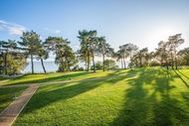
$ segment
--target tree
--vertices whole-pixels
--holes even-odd
[[[156,49],[155,56],[158,61],[159,61],[161,66],[166,66],[167,68],[168,69],[169,69],[170,59],[169,51],[169,47],[168,42],[160,41],[158,44],[158,48]]]
[[[78,36],[80,43],[80,47],[81,47],[79,51],[80,52],[80,56],[83,58],[87,65],[87,71],[89,71],[90,65],[90,60],[92,59],[93,64],[94,68],[93,72],[96,72],[95,61],[95,52],[97,48],[98,43],[97,32],[98,31],[94,30],[89,31],[83,30],[84,31],[79,31],[79,36]]]
[[[56,56],[55,57],[55,63],[59,65],[58,71],[62,72],[66,71],[70,71],[70,67],[74,65],[77,62],[75,54],[72,49],[69,45],[70,42],[66,39],[64,39],[61,37],[48,37],[45,42],[45,45],[49,51],[53,51],[54,52]]]
[[[188,47],[186,48],[185,48],[179,51],[177,55],[181,57],[179,57],[180,60],[179,61],[180,65],[189,65],[189,47]]]
[[[139,50],[138,54],[139,56],[139,60],[140,62],[139,61],[140,67],[146,66],[144,65],[148,64],[148,48],[144,48],[140,50]]]
[[[22,52],[20,52],[19,47],[18,49],[17,44],[15,40],[9,40],[7,41],[0,41],[1,45],[1,50],[0,48],[1,53],[2,54],[0,54],[2,58],[0,58],[1,70],[0,72],[5,74],[6,75],[10,75],[20,73],[21,69],[22,71],[24,67],[25,69],[26,63],[26,57],[24,53]]]
[[[170,56],[171,54],[171,66],[173,70],[175,66],[175,69],[179,68],[178,67],[178,63],[177,59],[178,61],[177,51],[178,53],[177,49],[183,42],[184,44],[184,39],[182,39],[181,35],[183,34],[175,34],[177,35],[170,36],[168,40],[170,41],[168,41]]]
[[[96,70],[101,70],[103,67],[102,62],[99,61],[95,64]],[[91,66],[91,70],[95,69],[94,68],[94,66]]]
[[[124,69],[124,65],[125,67],[124,62],[124,58],[123,60],[124,55],[124,51],[123,50],[119,50],[115,53],[115,57],[118,59],[116,60],[121,62],[121,68]]]
[[[119,51],[122,57],[122,59],[124,68],[125,70],[127,66],[126,65],[126,60],[129,56],[129,53],[126,49],[124,44],[123,46],[121,46],[119,47],[120,51]]]
[[[158,66],[159,64],[155,58],[155,52],[153,51],[149,53],[148,52],[148,57],[149,63],[148,61],[149,66]]]
[[[158,48],[157,48],[155,53],[157,58],[160,62],[161,66],[166,66],[168,70],[170,65],[172,69],[177,69],[178,67],[178,48],[184,41],[185,40],[181,38],[181,34],[175,34],[177,35],[170,36],[168,40],[168,42],[166,42],[162,41],[158,43]]]
[[[149,57],[148,48],[144,48],[140,50],[131,58],[131,61],[129,66],[133,66],[140,67],[147,66],[149,63]]]
[[[27,61],[27,59],[24,53],[20,52],[10,52],[7,56],[7,71],[8,75],[12,75],[19,74],[21,71],[22,70],[26,67]]]
[[[45,49],[44,42],[43,44],[41,41],[40,46],[37,51],[37,59],[40,59],[41,63],[44,73],[46,73],[46,70],[44,65],[44,61],[42,61],[47,59],[49,55],[47,50]]]
[[[32,31],[29,31],[31,32],[23,32],[23,34],[21,38],[22,41],[18,42],[22,47],[25,47],[23,48],[27,51],[28,55],[30,55],[31,61],[31,65],[32,75],[34,72],[34,68],[33,59],[35,55],[37,55],[38,50],[40,46],[41,40],[40,41],[40,37],[36,32]]]
[[[4,42],[0,41],[0,74],[3,74],[3,46],[2,48],[3,43]]]
[[[138,49],[139,48],[135,45],[131,43],[129,43],[124,45],[123,45],[119,47],[119,52],[121,57],[122,55],[122,58],[121,58],[123,61],[124,68],[126,68],[126,60],[125,62],[126,58],[132,59],[130,58],[135,54]]]
[[[105,37],[99,37],[98,40],[98,46],[97,50],[102,56],[103,70],[104,72],[105,70],[105,63],[104,63],[106,55],[107,56],[113,56],[114,52],[114,49],[110,47],[110,45],[106,42]]]
[[[115,61],[111,59],[107,59],[104,61],[105,69],[108,70],[114,70],[118,68],[118,66],[117,66]]]
[[[0,41],[2,42],[2,46],[4,49],[4,54],[3,52],[4,56],[4,61],[3,59],[4,63],[4,72],[6,76],[8,74],[7,69],[8,69],[7,66],[8,68],[7,64],[8,66],[7,62],[7,58],[10,52],[8,51],[13,51],[13,48],[14,50],[17,46],[16,41],[14,40],[8,40],[7,42],[5,41]]]

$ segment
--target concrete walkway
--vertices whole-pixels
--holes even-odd
[[[30,99],[36,91],[38,88],[38,86],[36,85],[30,85],[19,97],[8,106],[5,110],[0,113],[0,126],[11,126],[18,116],[23,109],[29,101]]]

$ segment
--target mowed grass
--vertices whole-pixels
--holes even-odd
[[[188,86],[189,80],[188,78],[189,74],[189,69],[186,69],[178,71],[168,71],[158,68],[145,68],[141,69],[137,69],[132,71],[129,70],[110,72],[100,72],[93,74],[91,73],[83,75],[77,75],[81,80],[77,82],[72,82],[64,84],[58,84],[41,87],[34,96],[14,124],[16,126],[28,126],[32,125],[39,126],[60,126],[58,125],[67,126],[86,126],[95,125],[104,126],[108,125],[117,126],[152,126],[150,125],[163,126],[177,125],[188,126],[189,124],[189,90]]]
[[[11,102],[15,100],[15,98],[19,96],[26,88],[27,87],[18,87],[14,88],[0,88],[0,112],[6,108]]]
[[[79,81],[57,84],[40,87],[37,92],[32,98],[14,124],[14,126],[29,126],[33,125],[38,126],[110,126],[175,126],[189,126],[189,89],[188,85],[189,81],[189,69],[185,69],[177,71],[172,70],[168,71],[158,68],[142,68],[140,69],[109,72],[85,73],[79,72],[72,75],[77,74],[73,78]],[[49,82],[53,82],[53,80]]]
[[[97,74],[95,75],[91,72],[69,72],[65,73],[51,73],[43,74],[45,73],[39,74],[27,74],[19,77],[13,78],[2,78],[1,76],[0,81],[0,86],[8,85],[12,85],[27,84],[35,84],[44,83],[55,82],[70,81],[72,80],[77,81],[81,80],[85,78],[93,78],[100,77],[104,75],[106,75],[106,73],[98,75]]]

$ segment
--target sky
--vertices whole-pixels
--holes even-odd
[[[18,40],[23,31],[35,30],[40,35],[43,40],[49,36],[61,36],[70,40],[72,48],[73,47],[75,51],[79,48],[78,31],[83,29],[90,30],[97,30],[99,36],[105,36],[108,42],[117,50],[119,46],[128,43],[133,43],[141,48],[148,47],[150,51],[154,50],[157,46],[158,42],[162,40],[166,41],[170,35],[173,35],[177,33],[182,33],[182,37],[186,40],[182,47],[189,46],[189,0],[0,0],[0,40],[14,39]]]

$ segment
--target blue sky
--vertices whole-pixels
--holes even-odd
[[[0,40],[15,39],[19,39],[19,35],[25,30],[33,30],[39,33],[43,39],[50,35],[53,36],[62,36],[69,39],[73,48],[77,49],[79,45],[79,42],[77,38],[78,30],[88,29],[86,30],[96,29],[99,35],[106,36],[107,40],[116,50],[119,46],[129,42],[131,42],[139,46],[140,48],[147,47],[151,50],[157,47],[157,43],[161,40],[166,40],[170,34],[182,33],[186,43],[182,47],[189,46],[188,38],[189,40],[189,0],[0,0]]]

